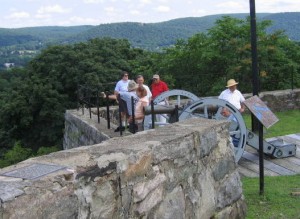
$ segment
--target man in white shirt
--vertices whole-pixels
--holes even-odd
[[[227,101],[236,107],[241,113],[244,112],[245,108],[244,104],[242,103],[246,100],[245,99],[239,90],[237,90],[237,86],[238,82],[237,82],[233,79],[231,79],[227,81],[227,89],[223,91],[222,92],[219,96],[219,97],[217,98],[222,99]],[[224,110],[222,113],[223,115],[228,117],[230,114],[230,112],[228,110]]]
[[[152,95],[152,94],[148,86],[144,84],[144,77],[142,75],[138,75],[136,78],[136,83],[139,85],[141,85],[146,89],[147,93],[147,97],[150,103]]]
[[[245,99],[239,90],[237,90],[237,86],[238,82],[237,82],[233,79],[231,79],[227,81],[227,89],[221,92],[220,96],[217,98],[222,99],[227,101],[230,103],[237,109],[242,113],[245,109],[245,105],[242,103],[246,100]],[[231,120],[236,121],[236,119],[230,112],[227,108],[223,108],[221,114],[226,117],[227,117],[228,120]],[[240,136],[238,135],[232,135],[231,137],[232,145],[233,143],[234,147],[238,147],[238,143],[240,140]]]

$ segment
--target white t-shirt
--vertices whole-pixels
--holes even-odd
[[[232,104],[233,105],[239,110],[241,109],[241,102],[242,104],[245,100],[245,99],[241,93],[240,91],[236,90],[233,91],[235,92],[231,92],[230,89],[227,89],[223,91],[218,98],[221,99],[225,100]]]
[[[148,86],[144,84],[143,83],[143,87],[146,89],[147,93],[147,97],[150,102],[152,95],[152,94]]]
[[[128,90],[128,84],[130,80],[124,81],[126,80],[121,80],[117,82],[115,89],[115,91],[120,92],[127,92]]]

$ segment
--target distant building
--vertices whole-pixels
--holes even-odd
[[[10,68],[14,67],[15,65],[15,63],[4,63],[4,65],[7,69]]]

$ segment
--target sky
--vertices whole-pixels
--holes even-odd
[[[42,26],[66,26],[89,25],[95,25],[120,22],[130,22],[153,23],[171,20],[176,18],[193,17],[202,17],[208,15],[234,13],[250,13],[249,0],[0,0],[0,28],[12,28]],[[285,12],[300,12],[300,0],[255,0],[256,13],[266,12],[270,13]]]

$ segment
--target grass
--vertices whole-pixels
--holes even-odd
[[[251,219],[300,219],[300,195],[293,195],[292,193],[300,192],[300,175],[294,175],[292,176],[286,176],[264,177],[264,195],[259,195],[259,178],[250,178],[246,177],[242,179],[244,195],[246,200],[247,206],[247,214],[246,218]]]
[[[300,219],[300,195],[292,195],[292,193],[300,193],[300,175],[286,176],[264,177],[264,194],[259,196],[259,178],[252,178],[246,177],[242,178],[243,187],[243,191],[246,201],[248,207],[247,212],[247,219]],[[272,137],[285,135],[289,134],[300,133],[300,110],[288,111],[275,113],[279,120],[278,122],[268,129],[265,129],[264,138],[268,138]],[[243,115],[246,125],[250,130],[251,126],[251,116],[249,115]]]
[[[264,128],[264,138],[267,138],[279,136],[290,134],[300,133],[300,110],[294,110],[290,111],[286,111],[280,112],[275,113],[279,120],[278,122],[268,129]],[[250,114],[247,114],[243,115],[247,128],[251,130],[251,118]]]

